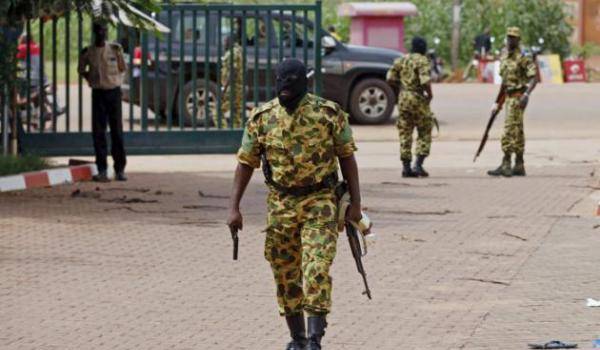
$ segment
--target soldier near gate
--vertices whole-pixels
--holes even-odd
[[[232,41],[230,36],[226,42],[225,48],[226,50],[222,58],[221,77],[222,95],[221,114],[224,119],[229,114],[227,119],[221,120],[220,125],[216,114],[213,119],[214,126],[225,128],[230,125],[225,121],[229,119],[234,128],[242,128],[242,117],[243,101],[244,87],[243,85],[242,48],[237,42],[233,43],[233,47],[231,49]],[[231,93],[233,93],[233,107],[231,104]]]
[[[277,68],[277,98],[255,109],[248,120],[237,156],[239,162],[235,174],[228,224],[233,233],[242,228],[242,216],[239,209],[239,204],[254,169],[262,164],[267,184],[270,190],[268,197],[268,213],[264,254],[273,271],[276,286],[279,314],[285,316],[292,340],[285,349],[292,350],[306,349],[313,350],[321,349],[321,338],[325,335],[326,315],[331,311],[331,298],[332,282],[329,271],[336,253],[337,231],[337,201],[334,190],[337,183],[338,163],[349,188],[351,203],[345,218],[357,222],[361,217],[361,201],[357,165],[354,155],[356,149],[346,113],[335,103],[307,93],[306,67],[300,60],[286,59]],[[305,327],[305,312],[307,316],[308,332]]]
[[[506,114],[504,130],[501,140],[502,150],[504,154],[501,165],[497,169],[488,171],[489,176],[526,176],[524,161],[525,138],[523,124],[524,111],[528,103],[530,94],[537,85],[536,66],[531,58],[522,54],[520,48],[520,28],[511,26],[507,30],[507,50],[501,58],[500,69],[500,74],[502,78],[502,85],[492,109],[492,114],[497,113],[502,106],[502,100],[506,105]],[[515,153],[515,166],[511,168],[511,158]]]
[[[110,125],[111,145],[111,153],[114,161],[115,179],[122,182],[127,180],[124,171],[126,164],[126,156],[123,139],[121,96],[121,88],[123,77],[126,67],[122,48],[119,44],[106,42],[107,28],[104,23],[97,22],[93,24],[94,44],[83,49],[80,55],[78,71],[86,80],[92,89],[92,133],[98,173],[93,180],[104,182],[109,181],[107,174],[107,146],[106,133],[107,125]]]
[[[392,67],[387,73],[387,80],[390,85],[400,89],[398,100],[399,117],[397,123],[400,142],[400,158],[403,164],[402,177],[425,177],[430,176],[423,167],[424,160],[430,153],[432,137],[432,129],[434,118],[430,105],[432,98],[430,63],[426,56],[427,46],[426,42],[423,38],[415,37],[412,41],[411,53],[403,57],[396,59]],[[413,135],[415,127],[417,131],[416,160],[414,168],[411,168]]]

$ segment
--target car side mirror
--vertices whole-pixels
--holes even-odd
[[[322,37],[321,42],[322,47],[329,50],[335,48],[337,44],[334,38],[330,36],[327,35]]]

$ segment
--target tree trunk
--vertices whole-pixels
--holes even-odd
[[[461,0],[453,0],[453,19],[452,32],[451,55],[451,64],[454,72],[458,68],[459,60],[460,38],[460,32],[461,10]]]

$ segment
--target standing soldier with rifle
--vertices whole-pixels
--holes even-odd
[[[497,169],[488,171],[489,176],[526,176],[523,157],[525,145],[525,138],[523,126],[523,119],[524,111],[528,103],[530,94],[537,85],[536,66],[531,58],[522,54],[520,50],[520,28],[511,26],[507,30],[507,52],[501,57],[500,72],[502,79],[502,84],[492,111],[491,122],[502,108],[504,102],[507,107],[504,131],[501,140],[501,144],[504,155],[501,165]],[[489,123],[481,147],[482,148],[492,123]],[[511,159],[513,152],[515,156],[515,163],[511,169]]]
[[[413,37],[411,53],[403,57],[396,59],[392,67],[387,73],[386,81],[392,86],[400,89],[398,106],[399,116],[397,124],[400,142],[400,158],[403,164],[402,177],[425,177],[430,176],[423,167],[424,160],[430,152],[434,119],[430,106],[433,96],[431,86],[431,65],[426,55],[427,49],[426,41],[420,37]],[[417,129],[416,164],[411,170],[413,134],[415,127]]]
[[[276,79],[277,97],[254,110],[248,120],[237,156],[239,162],[235,174],[228,223],[235,242],[237,230],[242,229],[243,222],[239,207],[241,199],[254,170],[262,165],[266,181],[270,191],[267,199],[268,213],[264,254],[272,269],[276,285],[279,314],[285,316],[292,340],[285,349],[292,350],[321,350],[321,338],[325,335],[326,315],[331,311],[331,298],[332,282],[329,271],[336,253],[338,205],[335,191],[338,181],[338,162],[350,194],[350,204],[346,212],[346,220],[357,222],[361,219],[361,201],[357,165],[354,155],[356,149],[347,115],[337,104],[308,93],[307,73],[305,65],[297,59],[286,59],[277,66]],[[307,316],[308,334],[305,327],[305,312]]]
[[[224,121],[227,120],[233,125],[233,128],[242,128],[242,109],[244,89],[243,82],[242,59],[242,47],[236,42],[234,42],[232,37],[228,37],[225,44],[225,52],[222,58],[221,76],[222,96],[221,112],[223,118],[220,125],[216,112],[213,118],[213,122],[216,127],[226,128],[230,125]],[[231,93],[233,93],[233,107],[231,104]],[[229,113],[229,118],[224,117]]]

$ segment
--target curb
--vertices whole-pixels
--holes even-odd
[[[91,180],[93,175],[97,175],[97,169],[95,164],[87,164],[85,165],[75,166],[71,167],[45,170],[37,172],[32,172],[15,175],[0,177],[0,192],[16,191],[34,188],[46,187],[50,187],[59,185]]]

